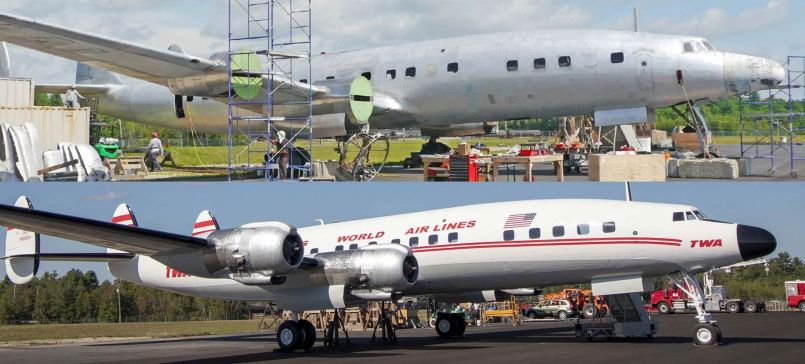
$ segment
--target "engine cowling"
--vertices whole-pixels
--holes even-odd
[[[383,299],[386,295],[404,291],[413,287],[418,278],[419,268],[418,262],[409,248],[399,245],[374,245],[357,250],[317,254],[315,258],[318,262],[320,268],[311,273],[311,278],[316,285],[344,285],[354,295],[371,300],[378,299]]]
[[[211,234],[208,239],[213,247],[205,257],[205,262],[210,272],[218,272],[228,269],[235,279],[240,276],[254,284],[258,284],[261,276],[266,278],[266,284],[277,283],[276,277],[281,276],[300,266],[304,257],[304,242],[294,227],[283,223],[272,222],[237,229],[217,231]]]

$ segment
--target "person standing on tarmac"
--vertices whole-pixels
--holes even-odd
[[[162,142],[159,138],[159,133],[155,131],[152,134],[152,139],[149,144],[147,150],[148,156],[152,163],[151,172],[161,171],[161,166],[158,160],[164,153],[164,148]]]

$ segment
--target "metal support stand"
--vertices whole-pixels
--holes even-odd
[[[397,341],[396,329],[393,324],[393,321],[386,308],[386,304],[381,302],[380,307],[380,315],[377,322],[374,326],[372,341],[376,341],[378,328],[379,326],[381,329],[381,342],[396,343]]]
[[[324,344],[326,347],[341,346],[340,333],[342,330],[345,338],[345,345],[350,347],[350,339],[342,318],[340,317],[343,311],[345,315],[345,310],[335,310],[335,314],[333,320],[327,324],[325,331]]]

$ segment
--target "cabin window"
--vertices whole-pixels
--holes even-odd
[[[326,80],[335,80],[335,76],[328,76],[327,75]]]
[[[544,58],[539,58],[534,60],[534,69],[545,69],[547,65],[546,59]]]
[[[358,244],[352,244],[349,246],[349,250],[357,250],[358,248]]]
[[[455,243],[459,241],[459,234],[455,232],[448,234],[448,242],[451,243]]]
[[[453,63],[448,64],[447,69],[448,72],[453,73],[457,73],[459,69],[459,64],[455,62]]]
[[[605,222],[603,225],[603,232],[606,233],[614,233],[616,230],[616,224],[613,222]]]
[[[336,246],[335,251],[344,251],[344,246],[342,245],[338,245],[340,246]]]
[[[415,247],[419,245],[419,238],[417,237],[413,237],[409,239],[409,246],[411,247]]]
[[[577,226],[577,231],[578,235],[586,235],[590,234],[590,226],[587,224],[581,224]]]
[[[393,244],[401,244],[401,240],[399,239],[394,239],[390,242]]]
[[[364,72],[366,73],[362,73],[362,76],[369,80],[373,79],[372,78],[372,73],[370,72]]]
[[[316,254],[320,251],[319,250],[318,248],[313,248],[315,249],[311,249],[310,254]]]
[[[417,71],[415,67],[410,67],[406,69],[406,74],[405,72],[406,77],[412,78],[416,77]]]
[[[386,78],[389,80],[395,80],[397,75],[397,74],[396,70],[388,70],[386,73]]]
[[[565,234],[565,230],[564,226],[557,226],[553,227],[553,236],[556,237],[563,237]]]
[[[438,235],[431,235],[430,237],[429,235],[428,241],[429,245],[437,245],[439,240],[439,239]]]
[[[558,63],[559,63],[559,67],[569,67],[572,65],[572,61],[570,56],[562,56],[561,58],[560,56]]]
[[[367,245],[371,246],[374,245],[378,245],[378,242],[374,241],[372,242],[371,242]]]
[[[622,52],[618,52],[616,53],[612,53],[611,56],[611,62],[614,64],[620,64],[624,62],[625,58],[624,53]]]
[[[308,82],[308,80],[306,79],[301,79],[300,82],[301,83],[307,84]],[[191,98],[188,98],[188,101],[193,101],[189,99]]]
[[[692,212],[688,211],[687,213],[686,211],[686,217],[688,221],[695,220],[696,220],[696,218],[694,214]]]
[[[514,230],[508,230],[504,231],[504,240],[507,241],[511,241],[515,240],[515,234]]]
[[[529,230],[529,238],[532,239],[539,239],[541,236],[541,230],[538,228],[533,228]]]
[[[519,67],[519,62],[516,60],[511,60],[507,62],[507,70],[510,72],[518,71]]]
[[[674,222],[685,221],[685,214],[681,212],[675,212],[673,215],[673,220]]]

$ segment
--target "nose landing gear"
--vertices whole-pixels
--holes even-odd
[[[705,311],[705,299],[703,291],[698,281],[685,270],[681,271],[682,277],[681,282],[670,276],[668,277],[672,283],[687,294],[689,298],[693,300],[697,313],[695,317],[700,323],[694,328],[693,333],[694,344],[697,346],[710,347],[716,346],[721,343],[723,334],[721,329],[716,323],[711,314]]]

